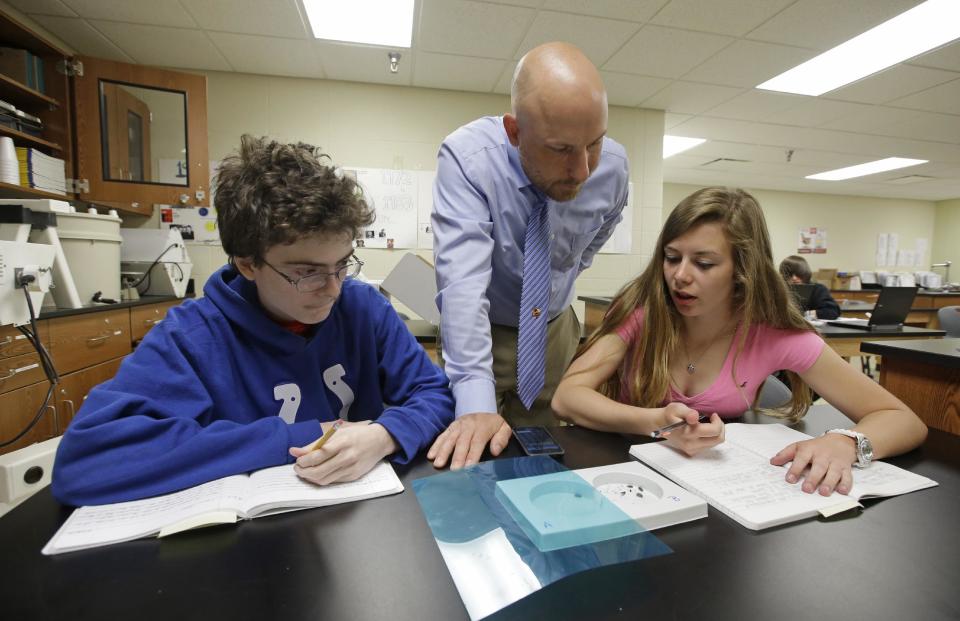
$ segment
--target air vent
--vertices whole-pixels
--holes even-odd
[[[720,157],[700,165],[702,167],[710,166],[715,164],[736,163],[750,163],[750,160],[739,159],[733,158],[724,158]]]
[[[891,179],[885,180],[884,183],[893,184],[910,184],[922,182],[934,179],[932,176],[918,175],[907,175]]]

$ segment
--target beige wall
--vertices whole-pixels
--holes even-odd
[[[936,203],[935,212],[935,231],[932,244],[932,262],[940,263],[948,260],[954,262],[951,267],[950,278],[952,282],[960,282],[960,198]],[[943,270],[938,268],[937,273],[943,274]]]
[[[417,88],[215,72],[208,72],[208,126],[210,159],[219,159],[237,148],[241,134],[267,135],[283,141],[303,141],[320,145],[339,166],[435,170],[437,151],[443,138],[461,125],[484,115],[498,115],[509,110],[508,96]],[[659,229],[662,200],[662,112],[624,108],[610,108],[609,135],[625,146],[631,162],[631,174],[634,185],[633,253],[629,255],[600,255],[578,282],[578,293],[607,293],[615,290],[644,264]],[[197,286],[226,260],[221,248],[189,244]],[[383,279],[407,250],[364,249],[365,275],[372,279]],[[144,223],[131,221],[129,226],[156,226],[156,218]],[[417,252],[432,262],[432,251],[421,249]]]
[[[818,255],[805,255],[814,270],[821,268],[837,268],[843,271],[874,270],[877,238],[879,233],[898,233],[900,249],[913,249],[918,238],[928,239],[928,249],[933,242],[935,219],[939,228],[938,211],[933,201],[876,198],[749,189],[762,206],[771,235],[774,255],[778,262],[784,257],[797,252],[800,227],[823,227],[827,229],[828,253]],[[664,220],[672,207],[698,188],[694,186],[667,183],[664,187]],[[954,224],[955,238],[960,229],[960,214]],[[906,270],[908,268],[886,267],[890,271]],[[928,269],[929,251],[923,261]]]

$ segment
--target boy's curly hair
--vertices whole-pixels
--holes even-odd
[[[322,163],[330,158],[316,147],[305,143],[287,144],[243,134],[239,152],[223,159],[216,176],[214,205],[217,210],[217,221],[224,250],[229,257],[251,257],[256,265],[260,265],[268,248],[280,244],[290,244],[305,236],[316,234],[341,234],[356,239],[360,230],[373,222],[374,211],[364,198],[361,188],[354,180],[341,174],[333,166]]]

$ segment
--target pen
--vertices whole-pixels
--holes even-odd
[[[310,447],[309,452],[313,452],[319,450],[334,434],[344,421],[339,419]]]
[[[650,433],[651,438],[660,438],[665,433],[681,427],[687,423],[684,419],[657,429]],[[704,423],[709,421],[710,417],[701,413],[698,419],[698,423]]]

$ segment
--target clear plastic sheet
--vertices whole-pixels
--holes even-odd
[[[670,548],[640,526],[630,527],[631,534],[592,543],[578,544],[543,552],[524,531],[498,497],[496,482],[554,474],[563,479],[576,475],[551,458],[540,456],[487,461],[472,467],[419,479],[413,482],[414,491],[470,617],[475,620],[487,616],[559,579],[588,569],[670,553]]]

